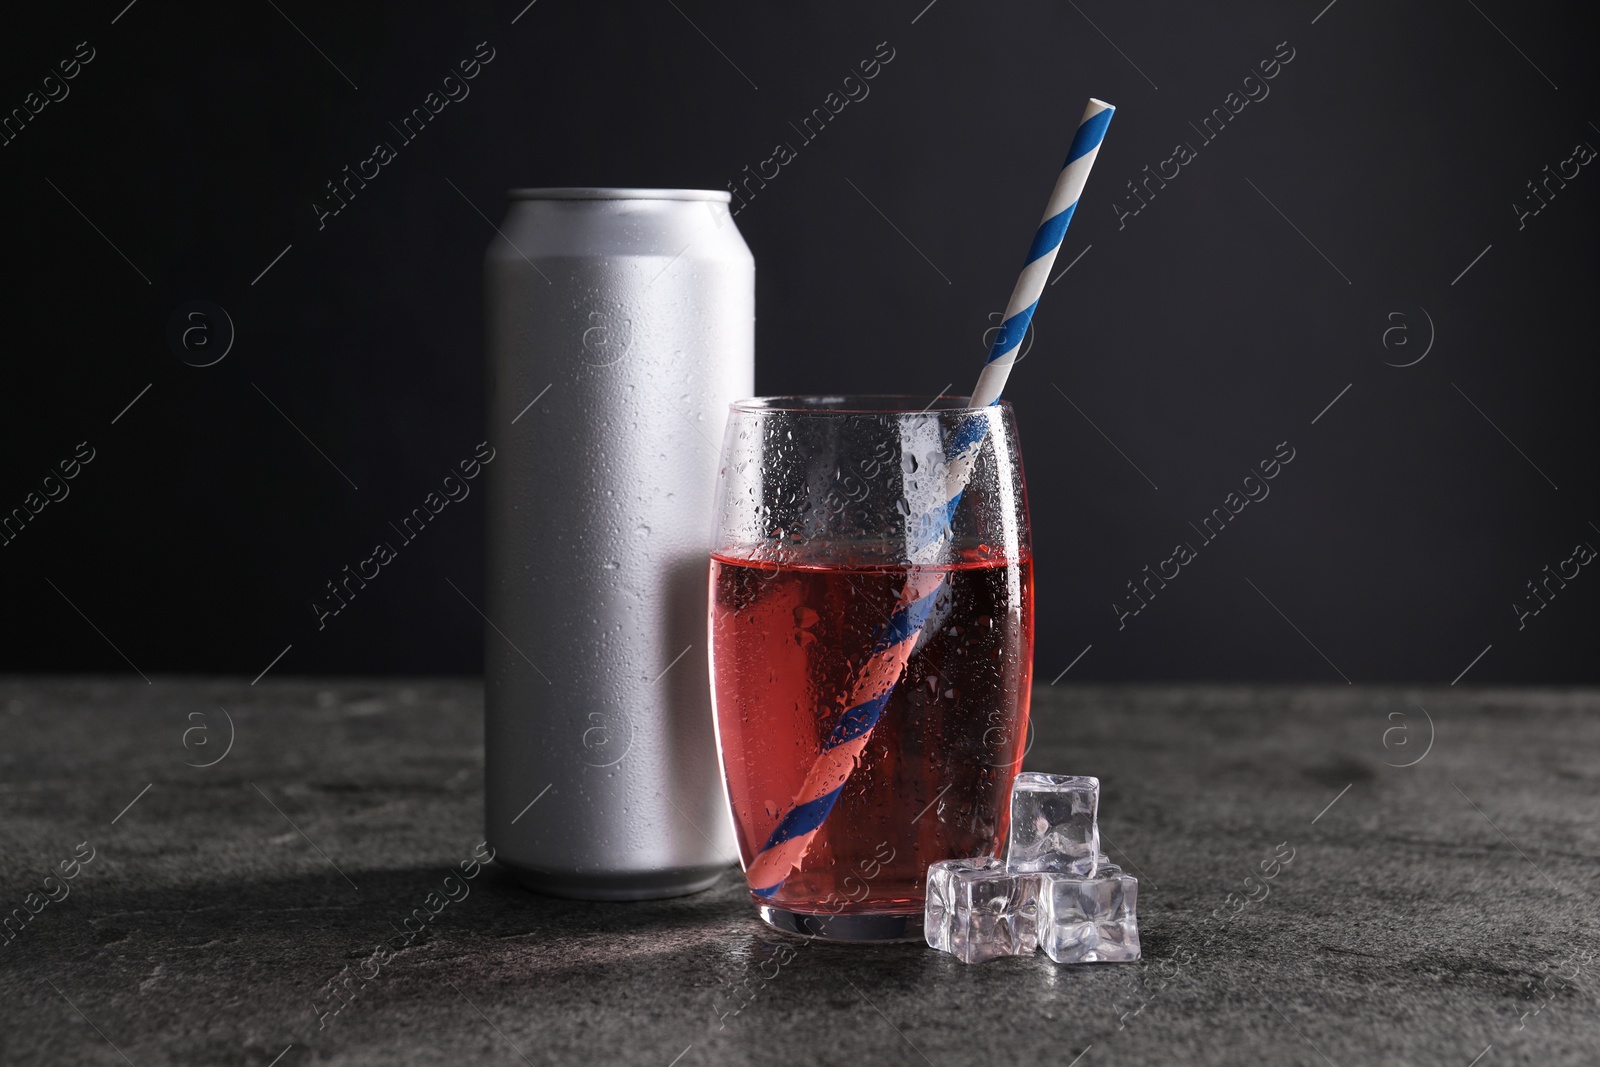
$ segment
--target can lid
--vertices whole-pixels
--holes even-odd
[[[512,188],[507,191],[508,198],[515,200],[662,200],[731,202],[731,194],[727,191],[694,189],[622,188],[588,187],[556,187],[552,188]]]

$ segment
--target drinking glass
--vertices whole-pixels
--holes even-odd
[[[732,404],[721,455],[710,566],[709,632],[713,701],[721,766],[746,878],[762,918],[778,929],[848,942],[921,939],[925,872],[937,860],[998,855],[1007,835],[1010,791],[1024,752],[1032,665],[1033,583],[1027,502],[1014,415],[1008,402],[975,410],[960,397],[794,396],[750,399]]]

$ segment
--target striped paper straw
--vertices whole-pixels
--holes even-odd
[[[851,706],[840,716],[785,816],[781,819],[745,873],[754,894],[771,898],[791,871],[799,865],[817,831],[835,805],[864,748],[901,673],[905,667],[944,580],[944,572],[912,573],[895,610],[877,635],[869,658],[859,671],[849,699]]]
[[[911,547],[913,570],[895,610],[875,638],[871,655],[858,673],[849,698],[849,708],[840,716],[790,807],[745,872],[755,895],[769,899],[802,861],[813,838],[834,807],[916,645],[945,577],[943,572],[915,570],[933,560],[965,488],[979,447],[989,428],[989,419],[971,418],[944,447],[950,459],[944,498],[931,514],[923,514]],[[1111,118],[1114,106],[1092,98],[1080,123],[1036,234],[970,403],[975,409],[997,403]]]
[[[1057,253],[1115,109],[1110,105],[1092,97],[1085,111],[1009,301],[1004,320],[994,340],[970,401],[973,407],[982,407],[997,403],[1036,308]]]

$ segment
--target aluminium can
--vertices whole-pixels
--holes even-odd
[[[498,455],[487,468],[485,802],[488,841],[500,859],[526,887],[553,895],[607,901],[686,894],[708,886],[737,859],[719,768],[710,702],[706,634],[708,544],[721,437],[729,403],[754,393],[754,260],[731,218],[728,193],[715,190],[512,189],[506,219],[486,252],[488,431]]]

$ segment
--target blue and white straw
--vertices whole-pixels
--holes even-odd
[[[908,551],[912,564],[899,604],[874,638],[871,654],[857,671],[846,705],[790,806],[745,869],[749,886],[761,900],[772,900],[792,871],[801,864],[813,839],[832,811],[856,767],[889,698],[917,644],[944,583],[944,574],[933,567],[947,549],[951,522],[992,421],[989,417],[968,417],[942,446],[949,460],[942,486],[934,487],[935,500],[919,502],[918,519],[908,523]],[[1082,119],[1012,295],[1005,318],[974,391],[971,407],[987,407],[997,403],[1115,108],[1092,98]]]
[[[970,400],[973,407],[988,406],[998,401],[1043,290],[1114,111],[1113,105],[1091,98],[1084,113],[1006,309],[1004,320],[995,338]]]

